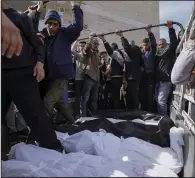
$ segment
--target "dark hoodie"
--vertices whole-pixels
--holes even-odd
[[[74,73],[75,71],[73,66],[72,59],[71,44],[79,37],[81,32],[83,29],[83,13],[80,7],[78,6],[74,6],[72,10],[72,24],[69,25],[64,27],[61,27],[59,31],[52,40],[45,29],[41,32],[44,37],[44,42],[46,50],[46,62],[47,60],[46,66],[48,73],[48,79],[71,79],[74,77]],[[45,22],[50,18],[55,19],[59,22],[61,21],[60,15],[56,11],[52,10],[53,11],[49,11],[46,15]]]
[[[37,55],[37,60],[43,63],[44,63],[45,55],[44,47],[41,42],[37,37],[31,19],[25,14],[19,14],[16,10],[12,8],[7,8],[9,9],[4,9],[3,11],[12,22],[19,28],[23,42],[23,48],[21,53],[20,56],[15,56],[15,55],[10,59],[8,59],[4,56],[2,56],[2,70],[12,69],[19,68],[34,66],[36,61],[33,58],[34,51]]]
[[[140,83],[141,75],[141,71],[140,69],[141,65],[141,61],[142,53],[139,47],[137,46],[131,46],[128,41],[125,37],[122,37],[121,40],[124,50],[128,55],[131,60],[129,63],[129,61],[125,61],[126,80],[135,80],[137,83],[138,84]]]
[[[175,29],[171,28],[169,29],[169,33],[170,43],[168,47],[167,45],[167,50],[166,50],[160,55],[158,55],[158,51],[157,49],[157,54],[155,62],[155,66],[156,72],[155,70],[156,81],[159,82],[171,82],[171,73],[174,63],[176,59],[176,54],[175,54],[177,46],[178,43],[177,38],[175,31]]]

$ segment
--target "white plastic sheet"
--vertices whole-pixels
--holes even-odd
[[[171,76],[171,80],[173,84],[185,84],[189,81],[193,67],[195,66],[195,41],[193,40],[188,40],[185,44],[183,49],[177,59],[172,70]]]
[[[77,153],[63,154],[56,152],[54,155],[52,150],[45,149],[34,146],[22,144],[18,144],[16,147],[16,159],[15,163],[11,160],[2,163],[3,165],[3,177],[13,176],[17,175],[19,177],[30,177],[41,176],[45,177],[47,176],[64,177],[68,176],[73,177],[141,177],[154,177],[158,176],[165,177],[178,177],[174,172],[167,168],[159,165],[151,164],[146,164],[138,161],[126,162],[116,159],[109,159],[104,157],[91,155],[87,155],[83,153]],[[26,162],[27,167],[23,164]]]
[[[183,155],[182,151],[183,139],[183,129],[173,127],[170,132],[171,148],[164,148],[157,146],[136,138],[131,137],[126,139],[121,139],[113,135],[102,130],[98,132],[83,131],[70,136],[67,134],[57,132],[57,136],[68,151],[74,153],[64,154],[51,150],[42,148],[32,145],[19,144],[14,147],[11,154],[15,160],[10,160],[2,163],[2,175],[9,177],[48,177],[52,176],[57,177],[67,177],[65,176],[74,177],[177,177],[176,174],[180,172],[183,165]]]

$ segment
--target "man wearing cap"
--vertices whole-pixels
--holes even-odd
[[[46,51],[45,70],[46,76],[46,80],[44,80],[44,86],[46,86],[46,93],[44,98],[44,102],[46,109],[47,113],[51,116],[54,107],[56,107],[66,119],[73,121],[73,117],[71,111],[67,106],[68,102],[68,80],[73,78],[74,74],[74,70],[72,60],[71,48],[71,44],[79,37],[81,32],[83,29],[83,13],[80,7],[80,1],[71,1],[72,9],[72,23],[65,27],[62,27],[61,18],[57,11],[51,10],[46,14],[45,18],[45,22],[46,28],[41,32],[44,37],[44,43]]]

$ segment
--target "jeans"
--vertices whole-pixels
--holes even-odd
[[[167,115],[167,104],[169,96],[172,90],[172,83],[170,82],[158,82],[156,83],[155,92],[155,97],[157,102],[158,114],[165,115]]]
[[[97,110],[97,103],[98,95],[99,83],[96,81],[90,78],[90,77],[86,75],[84,81],[83,87],[82,90],[81,105],[82,117],[86,117],[87,109],[87,103],[90,97],[91,101],[91,107],[94,111]]]
[[[82,80],[75,80],[75,85],[76,93],[75,108],[75,114],[73,115],[78,116],[80,116],[80,112],[81,98],[81,94],[83,86],[84,81]]]
[[[127,101],[127,108],[130,109],[139,109],[139,105],[138,92],[138,85],[136,81],[134,80],[128,80],[127,83],[127,91],[126,89],[127,93],[126,95]]]
[[[120,89],[122,85],[122,79],[123,81],[122,77],[112,77],[111,81],[111,85],[112,89],[111,88],[112,93],[113,107],[113,109],[120,109]]]

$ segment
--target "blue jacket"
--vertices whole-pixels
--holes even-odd
[[[65,27],[62,27],[48,46],[46,44],[46,66],[45,66],[47,69],[48,79],[70,79],[74,77],[75,70],[74,69],[72,61],[71,44],[79,37],[81,32],[83,29],[83,13],[79,6],[74,6],[72,10],[72,23]],[[45,44],[47,43],[48,33],[47,35],[47,30],[44,29],[41,34],[45,36],[44,40]]]

